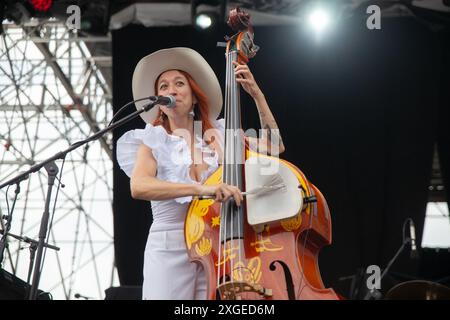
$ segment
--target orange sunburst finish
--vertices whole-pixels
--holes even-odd
[[[206,272],[208,287],[207,294],[209,299],[217,299],[216,294],[218,273],[219,249],[221,256],[221,275],[224,273],[234,281],[244,281],[272,290],[272,294],[269,298],[254,292],[241,294],[241,299],[337,299],[336,295],[332,289],[325,288],[322,281],[318,264],[318,254],[323,246],[331,244],[331,217],[326,201],[318,189],[308,181],[302,172],[294,165],[286,161],[278,159],[291,167],[296,175],[306,194],[299,188],[299,196],[309,196],[314,194],[317,198],[317,202],[308,204],[293,218],[276,222],[265,227],[263,232],[258,233],[246,222],[244,232],[244,239],[228,242],[219,246],[220,203],[213,200],[192,200],[186,219],[185,235],[190,259],[202,264]],[[289,269],[292,277],[293,289],[289,292],[286,284],[285,273],[282,266],[276,261],[282,261]],[[221,183],[222,167],[221,167],[205,181],[207,185]],[[241,256],[237,253],[239,245],[241,249]],[[252,153],[247,150],[247,158]]]

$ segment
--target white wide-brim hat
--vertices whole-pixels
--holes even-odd
[[[148,55],[141,59],[135,68],[132,81],[133,98],[135,100],[155,95],[155,83],[160,74],[169,70],[181,70],[187,72],[197,83],[207,96],[209,103],[209,119],[216,120],[220,113],[223,103],[221,87],[215,73],[205,59],[197,52],[192,49],[184,47],[174,47],[176,48],[163,49]],[[158,114],[159,108],[160,107],[156,106],[148,111],[140,114],[143,119],[146,123],[153,123]],[[150,101],[146,100],[135,103],[137,109],[139,110]]]

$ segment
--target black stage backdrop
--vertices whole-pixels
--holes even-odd
[[[286,149],[282,157],[297,165],[324,194],[331,210],[333,226],[333,244],[321,250],[320,267],[325,284],[346,296],[350,282],[339,278],[354,274],[359,269],[374,264],[384,267],[402,244],[402,224],[407,217],[413,218],[420,244],[424,221],[434,142],[439,141],[446,189],[450,191],[449,178],[448,92],[449,84],[449,47],[443,43],[447,35],[433,33],[411,18],[383,19],[382,30],[371,31],[365,28],[365,20],[348,21],[321,43],[315,43],[310,34],[293,27],[255,27],[255,43],[262,48],[249,65],[266,97],[279,125]],[[169,47],[186,46],[198,50],[212,66],[223,86],[225,75],[224,49],[216,46],[216,41],[224,41],[223,36],[230,33],[229,28],[223,27],[204,33],[189,27],[146,28],[142,26],[132,25],[113,32],[113,47],[114,111],[132,99],[131,82],[134,67],[142,57],[156,50]],[[132,200],[129,188],[129,180],[114,162],[114,224],[116,259],[121,285],[140,285],[142,281],[143,252],[151,219],[150,203]],[[259,120],[254,102],[242,91],[243,128],[259,128]],[[405,250],[393,266],[394,273],[418,276],[419,261],[409,259],[409,250]],[[114,132],[114,142],[127,130],[144,127],[144,123],[140,119]]]

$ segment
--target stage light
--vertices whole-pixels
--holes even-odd
[[[52,5],[52,0],[29,0],[29,1],[35,10],[39,11],[44,12],[48,11]]]
[[[202,29],[206,29],[212,26],[214,22],[214,18],[212,14],[202,13],[201,13],[197,15],[195,19],[195,25],[200,28]]]
[[[0,12],[0,17],[2,13],[6,19],[13,22],[17,25],[29,24],[33,18],[40,19],[40,18],[47,19],[52,17],[53,4],[53,0],[7,0],[2,6],[2,12],[4,13]],[[63,16],[66,17],[66,14]]]
[[[109,30],[109,24],[111,8],[111,2],[107,0],[101,0],[99,1],[91,1],[83,3],[80,7],[81,9],[81,32],[89,35],[98,36],[102,36],[107,34]]]
[[[328,12],[321,8],[317,8],[313,10],[312,10],[310,14],[309,15],[308,21],[310,25],[316,33],[320,33],[322,32],[329,27],[331,21],[330,16]]]
[[[226,0],[191,0],[191,21],[192,25],[201,30],[206,30],[225,22],[225,18]]]
[[[17,2],[15,3],[7,3],[6,7],[4,9],[4,18],[15,23],[17,25],[21,25],[26,22],[30,20],[31,16],[29,11],[27,9],[22,3]]]

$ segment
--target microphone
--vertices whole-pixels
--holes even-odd
[[[113,122],[114,122],[117,117],[125,108],[131,104],[139,101],[150,100],[152,103],[144,106],[145,111],[149,111],[154,105],[164,105],[168,107],[168,108],[172,108],[175,107],[176,103],[176,99],[173,95],[169,95],[167,96],[150,96],[131,101],[120,108],[115,114],[108,124],[109,127]]]
[[[414,259],[418,258],[418,251],[416,245],[416,241],[415,228],[413,220],[410,220],[409,227],[410,225],[410,235],[411,251],[410,256],[413,260]]]
[[[86,300],[93,299],[90,297],[88,297],[78,293],[75,293],[74,296],[77,300],[78,299],[82,298]]]
[[[174,96],[170,95],[166,96],[150,96],[149,99],[154,100],[154,104],[168,106],[166,107],[171,108],[175,107],[176,103],[176,99]]]

